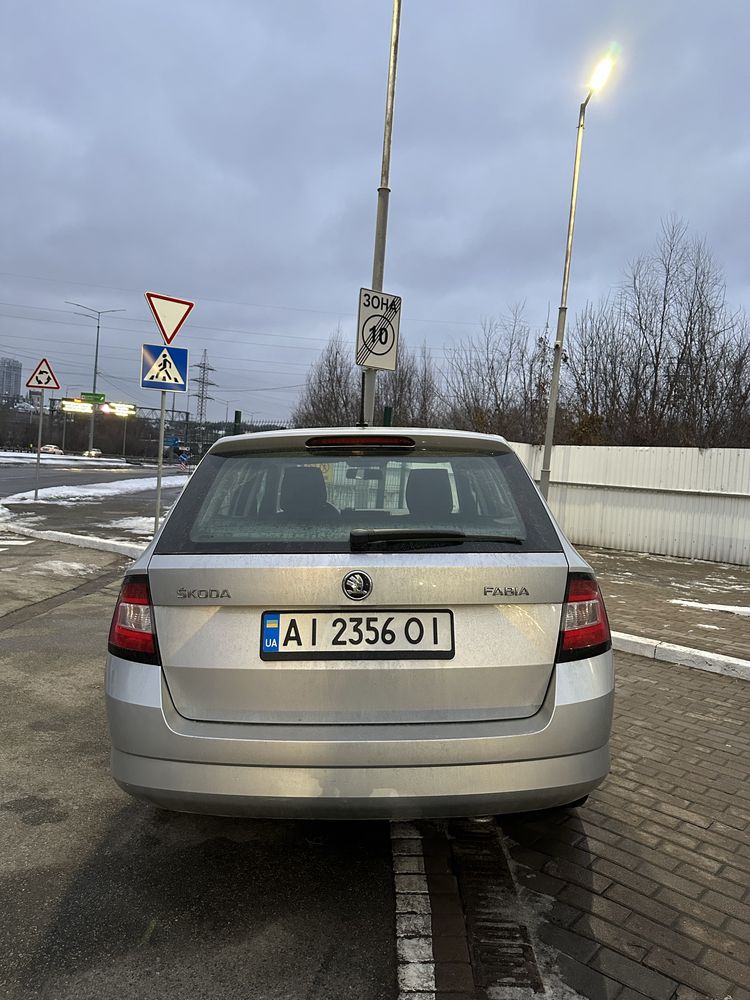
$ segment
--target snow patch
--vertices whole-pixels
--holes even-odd
[[[83,576],[88,575],[91,571],[91,567],[82,563],[57,560],[48,560],[37,564],[34,568],[29,571],[32,575],[46,575],[50,574],[64,576],[76,575]]]
[[[110,528],[138,535],[146,535],[151,536],[153,533],[154,521],[154,517],[133,516],[119,519],[109,522],[102,522],[98,526],[104,528]]]
[[[714,604],[708,604],[697,602],[678,599],[672,599],[668,602],[672,604],[701,610],[725,612],[744,617],[750,617],[750,607],[746,606],[741,606]]]
[[[128,464],[124,458],[86,458],[76,455],[59,455],[43,453],[40,457],[40,464],[53,465],[63,465],[76,464],[90,466],[124,466]],[[23,465],[36,464],[36,453],[12,452],[0,450],[0,465]]]
[[[157,481],[155,476],[147,478],[123,480],[107,483],[89,484],[78,486],[62,486],[39,489],[38,500],[34,501],[34,490],[8,496],[3,499],[4,504],[52,503],[68,506],[78,503],[95,501],[112,496],[156,490]],[[162,478],[162,489],[184,488],[186,480],[185,474],[177,476],[167,476]]]

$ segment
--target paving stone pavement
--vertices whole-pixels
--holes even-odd
[[[750,661],[750,567],[581,547],[579,550],[596,571],[604,597],[612,629],[618,631]]]
[[[557,964],[564,981],[589,1000],[724,1000],[750,1000],[750,683],[617,652],[617,689],[611,775],[583,807],[557,815],[537,813],[501,820],[523,900],[538,914],[540,940],[558,952]]]

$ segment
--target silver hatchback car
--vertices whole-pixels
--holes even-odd
[[[166,808],[224,815],[312,817],[418,817],[501,813],[569,804],[587,795],[608,773],[614,680],[610,633],[603,601],[591,568],[564,537],[517,456],[501,437],[446,430],[335,428],[270,432],[225,438],[212,445],[152,543],[126,574],[109,635],[106,690],[114,778],[125,791]]]

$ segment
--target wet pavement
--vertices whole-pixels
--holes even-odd
[[[604,595],[611,626],[614,630],[750,661],[750,567],[596,549],[581,548],[581,552],[595,569]]]

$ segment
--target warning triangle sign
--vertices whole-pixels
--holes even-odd
[[[26,383],[26,388],[39,389],[60,389],[60,385],[47,359],[43,358],[37,366],[35,370]]]
[[[170,344],[181,327],[194,305],[194,302],[147,291],[145,295],[160,331],[166,343]]]
[[[185,385],[184,381],[173,360],[168,350],[164,348],[159,356],[144,377],[143,381],[149,381],[174,385]]]

